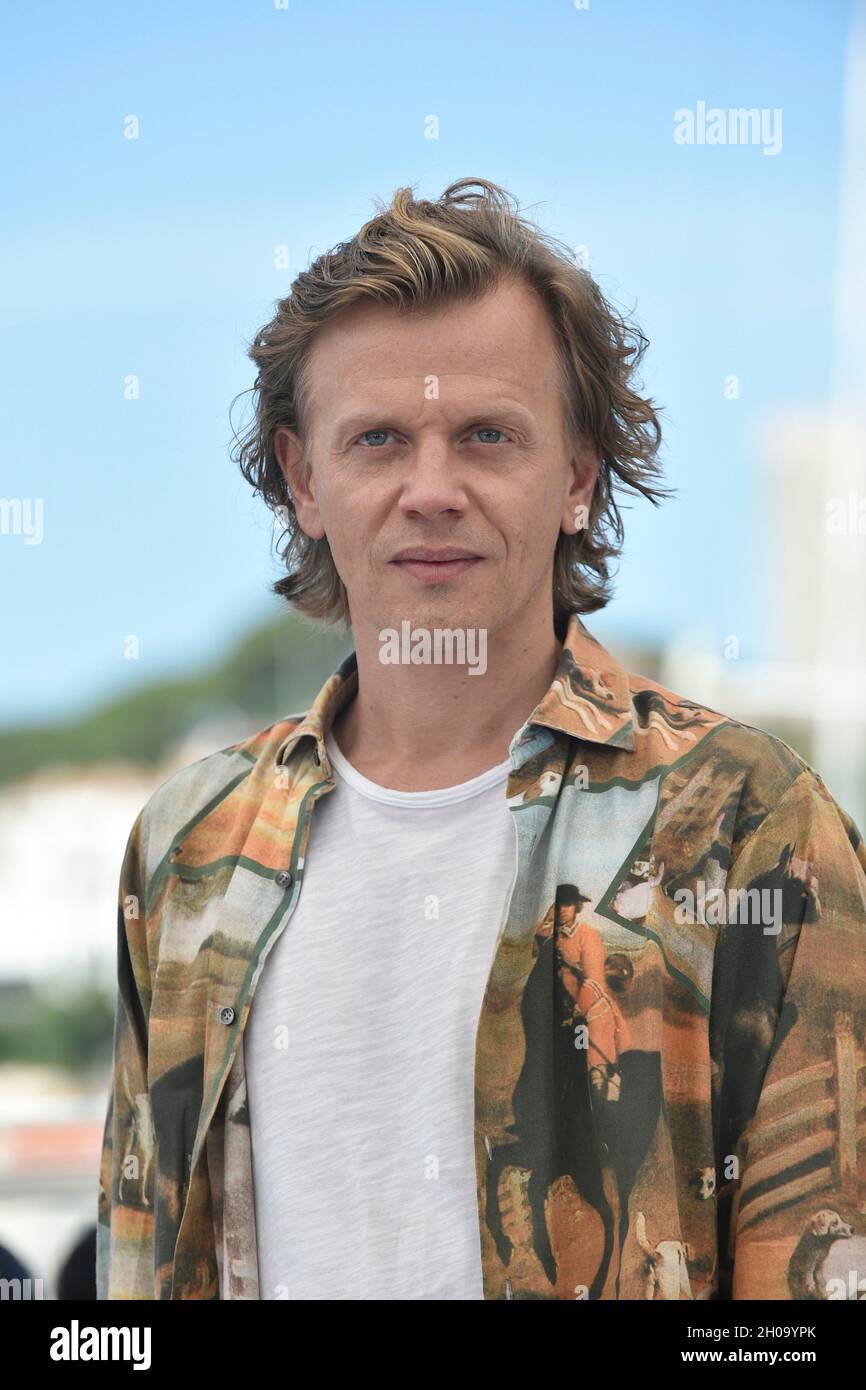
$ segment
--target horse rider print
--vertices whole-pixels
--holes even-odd
[[[568,883],[557,886],[555,902],[536,929],[534,943],[535,955],[542,940],[550,937],[556,923],[554,946],[557,972],[561,983],[572,1004],[572,1016],[562,1021],[569,1025],[584,1025],[590,1083],[595,1094],[601,1099],[613,1102],[619,1099],[621,1078],[620,1057],[631,1045],[628,1027],[617,1004],[606,988],[605,969],[605,947],[600,933],[586,922],[577,920],[579,909],[591,899],[581,893],[575,885]]]

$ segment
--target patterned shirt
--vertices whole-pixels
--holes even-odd
[[[506,799],[517,828],[517,862],[476,1031],[474,1141],[483,1283],[485,1299],[853,1298],[866,1287],[866,845],[813,768],[780,739],[671,692],[619,665],[572,614],[551,686],[511,741]],[[340,708],[358,691],[354,651],[326,681],[311,707],[177,772],[154,792],[132,826],[120,874],[114,1067],[105,1123],[98,1201],[97,1289],[99,1299],[258,1299],[259,1288],[244,1030],[265,959],[298,905],[314,805],[336,786],[324,741]]]

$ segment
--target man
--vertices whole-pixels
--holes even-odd
[[[644,346],[565,252],[524,221],[496,185],[465,179],[429,203],[405,189],[355,236],[302,273],[250,349],[257,368],[255,417],[236,454],[246,476],[283,518],[288,539],[278,592],[308,618],[351,624],[355,647],[310,706],[178,772],[154,793],[134,823],[120,877],[118,1013],[99,1202],[100,1298],[475,1299],[856,1297],[821,1275],[826,1254],[849,1240],[855,1288],[866,1221],[862,1120],[866,999],[866,850],[856,827],[805,761],[780,740],[625,671],[590,635],[579,616],[604,605],[622,530],[613,489],[626,488],[658,501],[659,422],[632,376]]]

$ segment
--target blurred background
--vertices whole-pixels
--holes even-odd
[[[863,0],[704,0],[549,0],[425,6],[392,0],[345,0],[119,6],[94,0],[83,9],[49,5],[6,13],[2,102],[6,189],[0,543],[4,630],[0,728],[0,1272],[33,1276],[33,1297],[89,1296],[98,1162],[111,1065],[118,873],[128,832],[145,799],[178,768],[306,706],[351,643],[285,614],[268,588],[279,573],[273,518],[228,457],[233,430],[246,422],[254,373],[244,348],[308,260],[354,232],[403,183],[432,198],[460,176],[502,183],[545,230],[564,242],[650,338],[642,379],[664,412],[666,478],[679,492],[659,509],[626,498],[624,556],[613,602],[586,625],[623,663],[685,695],[780,735],[812,763],[861,828],[866,826],[866,4]]]

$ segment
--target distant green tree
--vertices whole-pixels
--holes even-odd
[[[91,1069],[111,1059],[113,1041],[114,997],[101,988],[85,985],[60,997],[24,986],[4,989],[0,1011],[0,1063],[36,1063],[77,1073]]]
[[[250,734],[290,714],[307,708],[329,674],[353,648],[352,636],[312,625],[290,614],[266,623],[243,638],[224,658],[196,674],[155,682],[99,704],[85,715],[58,724],[17,726],[0,732],[0,784],[17,781],[43,766],[70,764],[86,766],[105,761],[128,760],[146,765],[156,764],[171,746],[200,722],[221,716],[228,710],[248,717]],[[136,662],[130,662],[132,681],[136,676]]]

